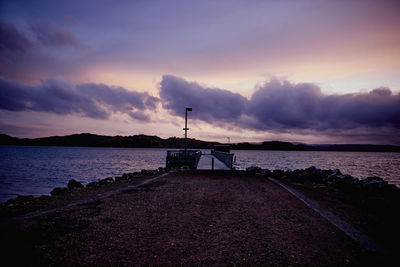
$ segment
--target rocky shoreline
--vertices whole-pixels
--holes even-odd
[[[378,177],[369,177],[361,180],[352,176],[340,173],[340,170],[322,170],[313,166],[306,169],[288,170],[275,170],[263,169],[255,165],[244,170],[235,170],[227,171],[233,174],[245,173],[265,178],[272,177],[293,185],[304,185],[308,184],[320,186],[324,187],[328,190],[335,190],[352,205],[368,207],[368,212],[371,210],[385,210],[385,214],[389,214],[390,210],[398,208],[400,201],[400,189],[394,185]],[[113,177],[109,177],[88,183],[86,186],[72,178],[65,187],[57,187],[53,189],[49,195],[42,195],[37,197],[30,195],[20,195],[13,199],[10,199],[4,203],[0,204],[0,219],[2,220],[25,214],[31,212],[44,209],[53,208],[64,205],[70,202],[97,195],[109,190],[137,182],[167,172],[161,167],[155,170],[141,170],[140,172],[124,173],[120,176]]]
[[[113,189],[143,180],[153,176],[159,175],[166,172],[165,168],[161,167],[155,170],[146,170],[144,169],[139,172],[124,173],[120,176],[113,177],[109,177],[88,183],[86,186],[80,182],[74,179],[69,180],[66,187],[55,187],[50,193],[50,195],[35,196],[31,195],[19,195],[15,198],[10,199],[5,202],[0,204],[0,219],[5,219],[41,209],[53,208],[61,205],[87,197],[91,197]]]
[[[232,172],[244,172],[260,176],[277,178],[288,182],[301,183],[299,184],[310,183],[319,184],[345,192],[350,192],[362,200],[367,201],[373,199],[377,201],[392,202],[400,202],[400,189],[395,185],[391,184],[379,177],[374,176],[363,179],[359,179],[350,175],[342,174],[340,170],[322,170],[314,166],[305,169],[287,170],[273,170],[265,169],[255,166],[250,166],[244,171],[232,170]],[[70,180],[66,187],[57,187],[52,190],[49,195],[42,195],[37,197],[30,195],[18,195],[16,198],[7,200],[5,203],[1,204],[2,208],[13,207],[18,207],[37,203],[43,201],[47,202],[52,198],[75,193],[84,190],[88,191],[92,189],[100,189],[115,183],[123,181],[132,181],[140,179],[144,177],[154,176],[166,172],[165,168],[161,167],[155,170],[146,170],[144,169],[139,172],[128,173],[124,173],[120,176],[113,177],[109,177],[88,183],[86,186],[80,182],[74,179]]]
[[[305,169],[285,170],[276,169],[276,170],[263,169],[257,166],[253,166],[246,168],[246,171],[254,174],[268,176],[275,178],[280,178],[298,182],[311,182],[324,184],[349,189],[362,189],[362,188],[370,190],[384,190],[387,192],[392,192],[400,190],[395,184],[391,184],[379,177],[375,176],[368,177],[362,180],[347,174],[342,174],[339,169],[331,170],[322,170],[314,166]]]
[[[263,169],[257,166],[253,166],[246,169],[246,171],[254,174],[269,177],[277,178],[287,182],[304,184],[305,183],[310,183],[323,185],[333,189],[339,190],[345,193],[350,193],[355,197],[359,198],[362,201],[372,200],[388,202],[395,202],[400,203],[400,189],[395,185],[391,184],[379,177],[374,176],[363,179],[359,179],[347,174],[342,174],[339,169],[331,170],[322,170],[314,166],[305,169],[287,170],[275,170]]]

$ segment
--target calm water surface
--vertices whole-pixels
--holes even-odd
[[[132,172],[144,169],[154,169],[165,166],[166,149],[113,148],[52,147],[38,147],[0,146],[0,201],[3,202],[10,198],[15,198],[18,194],[35,195],[48,194],[55,187],[65,187],[68,181],[73,178],[86,184],[92,181],[112,176],[119,176],[125,172]],[[317,166],[322,169],[339,169],[344,173],[360,178],[376,175],[383,178],[394,184],[400,185],[400,153],[338,152],[309,152],[287,151],[232,151],[237,156],[236,168],[241,169],[254,165],[270,169],[291,169],[306,168],[312,166]]]

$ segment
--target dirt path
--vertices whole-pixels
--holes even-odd
[[[286,189],[289,192],[316,212],[326,219],[332,224],[345,233],[349,237],[357,242],[366,249],[371,252],[379,255],[379,257],[383,257],[387,254],[385,250],[376,243],[376,242],[366,235],[362,233],[352,225],[344,221],[338,217],[334,214],[328,211],[315,202],[308,198],[298,191],[291,187],[273,178],[268,178],[270,180]]]
[[[19,223],[2,228],[3,243],[8,245],[1,250],[17,264],[44,265],[132,265],[136,264],[169,265],[256,265],[291,266],[302,265],[317,266],[326,265],[330,266],[361,265],[373,260],[372,256],[355,242],[280,186],[266,179],[243,174],[238,174],[199,172],[195,173],[184,172],[170,174],[151,183],[134,188],[126,189],[92,202],[82,203],[36,217],[23,219]]]

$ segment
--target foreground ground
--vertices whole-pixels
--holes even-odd
[[[2,228],[3,260],[10,260],[15,265],[104,265],[108,266],[123,265],[216,265],[333,266],[365,265],[388,259],[378,259],[284,189],[265,178],[244,173],[213,172],[176,172],[137,188],[128,188],[104,198],[96,199],[61,209],[36,217],[3,222]],[[315,192],[314,197],[321,198]]]

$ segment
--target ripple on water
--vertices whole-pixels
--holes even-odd
[[[71,178],[75,179],[86,184],[92,181],[112,176],[119,176],[125,172],[134,172],[143,169],[154,169],[165,166],[166,149],[105,148],[55,147],[28,147],[0,146],[0,201],[4,201],[19,194],[31,194],[35,195],[48,194],[55,187],[64,187]],[[379,176],[394,184],[400,186],[400,153],[352,152],[327,152],[305,151],[232,151],[237,157],[236,168],[241,169],[254,165],[269,169],[298,169],[316,166],[322,169],[339,169],[344,173],[360,178],[371,176]]]

